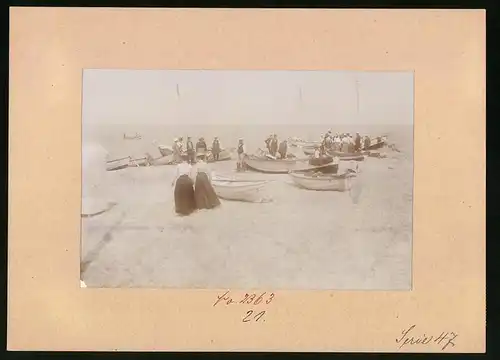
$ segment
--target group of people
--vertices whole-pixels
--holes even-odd
[[[284,159],[287,157],[288,147],[287,141],[286,139],[280,142],[278,140],[277,134],[272,134],[267,137],[265,141],[266,147],[270,155],[274,156],[272,157],[277,157],[279,154],[279,158]]]
[[[212,209],[218,207],[221,203],[212,185],[212,174],[206,161],[206,156],[198,154],[197,159],[194,164],[190,162],[188,158],[183,158],[177,166],[176,175],[172,183],[174,187],[174,192],[175,212],[179,215],[184,216],[189,215],[198,209]]]
[[[366,135],[363,139],[358,131],[354,137],[349,133],[336,133],[334,136],[331,130],[328,130],[328,132],[321,136],[320,152],[325,153],[330,150],[332,151],[339,152],[352,153],[361,151],[363,148],[367,149],[370,145],[371,139]]]
[[[218,137],[214,137],[211,148],[209,149],[205,140],[202,136],[201,136],[195,146],[190,136],[188,136],[185,145],[184,142],[183,137],[175,138],[172,147],[174,159],[175,163],[181,163],[185,157],[186,160],[187,158],[187,162],[192,165],[196,163],[196,158],[200,155],[206,157],[209,150],[211,153],[214,161],[218,161],[221,150],[221,146],[220,141]]]

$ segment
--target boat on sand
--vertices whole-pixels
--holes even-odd
[[[127,156],[128,157],[125,157],[113,160],[107,161],[106,166],[106,170],[109,171],[113,171],[123,169],[128,167],[129,166],[131,157]]]
[[[339,160],[346,161],[363,161],[364,159],[364,155],[368,155],[370,153],[366,151],[365,151],[357,153],[347,153],[329,150],[327,154],[333,157],[337,157],[341,159]],[[304,154],[310,156],[314,154],[314,148],[303,148],[303,150]]]
[[[309,190],[324,191],[348,191],[351,187],[351,179],[356,176],[354,172],[346,172],[342,174],[319,174],[310,172],[308,173],[302,173],[290,172],[289,175],[295,184],[301,187]]]
[[[264,180],[234,179],[222,177],[214,177],[212,180],[212,185],[217,195],[222,199],[229,200],[252,202],[261,201],[262,197],[259,191],[270,181]]]
[[[301,139],[297,138],[289,138],[287,141],[290,146],[295,147],[312,147],[316,145],[320,145],[320,142],[318,141],[305,141]]]
[[[326,164],[315,166],[309,164],[309,159],[292,159],[274,160],[267,157],[260,158],[260,157],[249,156],[244,161],[247,166],[251,169],[259,172],[277,174],[285,174],[291,171],[300,172],[304,172],[314,170],[326,173],[336,173],[338,169],[338,161],[332,161]]]
[[[231,153],[229,150],[225,149],[221,149],[221,152],[219,153],[219,157],[218,161],[224,161],[231,160]],[[210,148],[206,154],[207,158],[207,162],[214,162],[214,158]]]

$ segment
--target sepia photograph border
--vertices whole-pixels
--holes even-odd
[[[181,350],[415,352],[485,352],[485,12],[481,10],[276,10],[184,9],[38,8],[25,7],[10,9],[9,157],[8,350],[95,350],[168,351]],[[248,308],[212,305],[230,289],[80,289],[81,121],[83,68],[115,69],[156,69],[414,71],[414,167],[412,291],[277,291],[263,323],[246,323],[241,320]],[[413,329],[416,337],[444,333],[458,334],[453,345],[445,349],[435,344],[399,344],[407,329]],[[234,290],[235,298],[243,293]]]

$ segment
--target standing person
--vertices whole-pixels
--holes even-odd
[[[219,141],[218,137],[214,137],[214,139],[212,145],[212,149],[211,151],[215,162],[219,160],[219,155],[221,151],[220,141]]]
[[[246,156],[246,148],[244,144],[244,140],[241,138],[240,137],[238,144],[237,150],[238,158],[237,166],[237,170],[242,171],[244,170],[244,159]]]
[[[200,159],[196,165],[196,175],[194,195],[197,209],[211,209],[217,207],[221,204],[219,199],[211,183],[212,179],[212,175],[209,167],[206,162],[204,157],[200,157]]]
[[[180,137],[178,140],[178,147],[179,151],[181,154],[182,155],[184,151],[184,146],[183,137]]]
[[[364,141],[364,149],[367,150],[368,150],[371,144],[371,141],[369,137],[367,136],[365,136]]]
[[[333,142],[334,150],[335,151],[337,152],[341,150],[341,140],[339,134],[336,134],[336,135]]]
[[[358,131],[356,134],[355,140],[355,144],[354,148],[355,152],[359,152],[361,149],[361,137]]]
[[[173,145],[172,144],[173,155],[173,159],[175,163],[181,162],[180,161],[180,154],[178,144],[178,138],[174,138]]]
[[[195,150],[192,140],[191,142],[191,137],[187,137],[186,148],[188,160],[189,164],[193,165],[196,161],[195,160]]]
[[[332,137],[331,132],[329,132],[325,139],[325,147],[327,151],[330,150],[332,150],[333,146],[333,141]]]
[[[174,187],[174,192],[175,212],[179,215],[184,216],[189,215],[196,210],[196,206],[194,190],[194,184],[192,178],[193,176],[192,171],[192,167],[185,159],[179,164],[177,166],[176,171],[176,175],[172,183]]]
[[[344,135],[342,139],[342,144],[341,151],[345,153],[348,153],[349,151],[349,140],[348,136]]]
[[[269,135],[265,141],[266,145],[266,148],[269,153],[271,153],[271,147],[270,145],[273,138],[273,135]]]
[[[353,153],[355,148],[355,142],[352,136],[352,135],[349,134],[349,153]]]
[[[287,155],[287,140],[285,139],[279,144],[279,148],[278,151],[280,155],[281,159],[285,159]]]
[[[270,143],[270,154],[274,157],[275,157],[278,149],[278,139],[276,134],[275,133]]]

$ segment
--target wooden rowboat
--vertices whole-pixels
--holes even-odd
[[[334,157],[337,157],[341,159],[339,160],[346,161],[362,161],[365,159],[364,154],[366,154],[365,152],[355,153],[348,153],[333,151],[328,151],[328,154]]]
[[[313,147],[316,145],[320,145],[320,141],[307,141],[295,139],[289,139],[287,140],[289,145],[295,147]]]
[[[126,140],[138,140],[142,139],[142,136],[141,135],[137,133],[133,135],[128,135],[124,133],[123,135],[123,139]]]
[[[309,190],[324,191],[345,191],[351,189],[351,179],[356,175],[349,172],[342,174],[321,174],[317,175],[310,173],[302,173],[290,172],[289,175],[295,184],[301,187]]]
[[[335,173],[338,169],[338,162],[333,161],[327,164],[316,166],[310,165],[308,159],[292,159],[274,160],[267,158],[247,157],[244,161],[247,166],[251,169],[259,172],[277,174],[285,174],[291,171],[300,172],[304,172],[314,170],[326,173]]]
[[[260,191],[269,181],[263,180],[240,180],[220,178],[214,178],[212,181],[212,185],[217,195],[221,198],[227,200],[253,202],[261,200]]]
[[[339,160],[346,161],[363,161],[364,159],[364,155],[368,155],[369,152],[364,151],[359,153],[347,153],[329,150],[327,154],[333,157],[337,157],[341,159]],[[303,148],[303,151],[305,155],[309,155],[310,156],[314,154],[314,147],[313,149],[309,148]]]
[[[123,158],[107,161],[106,168],[107,171],[113,171],[123,169],[128,167],[131,159],[129,156]]]

